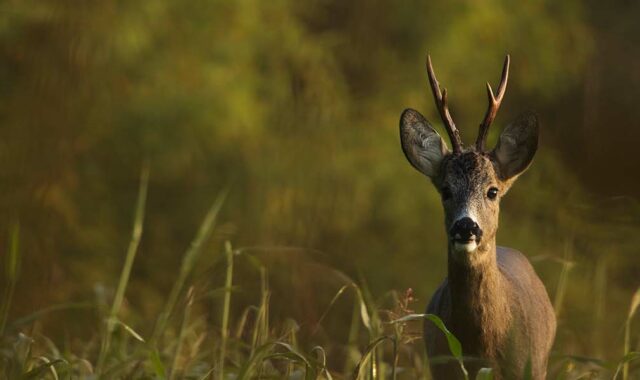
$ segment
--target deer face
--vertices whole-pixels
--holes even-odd
[[[508,54],[505,60],[497,96],[493,92],[491,86],[487,83],[489,105],[474,147],[463,150],[459,133],[448,110],[446,89],[442,91],[436,78],[429,55],[427,59],[428,76],[435,102],[452,144],[453,151],[449,152],[448,148],[426,119],[417,111],[408,108],[401,114],[400,129],[402,148],[409,162],[418,170],[430,178],[440,193],[445,211],[445,225],[448,237],[450,251],[455,259],[473,262],[483,257],[482,253],[489,252],[497,230],[500,198],[509,188],[517,176],[529,166],[537,149],[538,135],[538,124],[534,113],[525,113],[504,129],[496,147],[490,152],[485,152],[484,147],[489,128],[499,108],[507,87],[510,58]]]
[[[431,57],[427,56],[427,71],[436,106],[449,135],[453,149],[451,154],[444,142],[425,118],[417,111],[410,109],[405,110],[400,118],[400,137],[404,153],[411,164],[422,173],[429,177],[442,196],[449,249],[455,259],[473,262],[482,257],[481,253],[490,251],[498,226],[499,201],[509,188],[517,176],[527,169],[538,146],[538,122],[534,114],[526,113],[504,129],[496,147],[490,152],[485,152],[484,147],[490,125],[495,117],[507,87],[510,59],[508,55],[505,60],[497,96],[493,94],[491,87],[487,82],[487,92],[489,104],[474,147],[463,149],[459,133],[447,108],[447,90],[441,90],[431,64]]]
[[[454,252],[471,253],[487,241],[491,241],[496,232],[499,208],[499,195],[503,186],[499,179],[490,159],[485,155],[470,151],[459,155],[449,155],[441,164],[440,177],[434,182],[441,195],[442,202],[445,212],[445,227]]]
[[[504,129],[495,148],[490,152],[477,152],[475,146],[459,152],[450,152],[443,141],[423,116],[417,111],[409,109],[402,114],[400,124],[402,148],[409,162],[418,170],[430,178],[441,196],[445,214],[445,224],[450,250],[456,259],[467,261],[482,258],[482,253],[488,251],[497,231],[500,199],[507,191],[518,175],[525,171],[531,162],[537,148],[538,134],[538,124],[534,114],[526,113]]]

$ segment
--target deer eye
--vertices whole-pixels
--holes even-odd
[[[450,188],[445,186],[441,190],[441,194],[442,200],[447,200],[451,198],[452,194]]]
[[[493,200],[497,197],[498,191],[499,190],[495,187],[491,187],[488,191],[487,193],[487,197],[492,200]]]

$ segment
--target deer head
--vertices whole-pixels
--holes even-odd
[[[495,148],[487,152],[484,147],[489,128],[497,113],[506,90],[510,60],[507,54],[497,96],[493,92],[491,86],[487,83],[489,105],[481,125],[475,145],[464,148],[458,131],[448,110],[446,89],[441,90],[433,70],[430,57],[427,58],[427,71],[436,106],[443,121],[452,146],[452,152],[423,115],[412,109],[405,110],[401,115],[400,128],[402,148],[409,162],[419,171],[430,178],[441,195],[445,213],[445,225],[449,242],[449,251],[456,260],[471,263],[483,261],[489,252],[495,252],[495,235],[497,230],[500,200],[518,176],[525,171],[530,164],[537,149],[538,137],[538,122],[534,113],[525,113],[504,129]]]

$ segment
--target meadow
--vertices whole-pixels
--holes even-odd
[[[141,322],[135,306],[126,303],[126,291],[143,231],[150,168],[146,165],[142,171],[131,237],[115,292],[96,288],[96,300],[57,304],[11,321],[8,316],[20,268],[20,234],[18,224],[12,230],[5,267],[8,280],[2,303],[0,373],[6,379],[121,379],[262,379],[277,378],[300,379],[430,379],[428,360],[456,360],[466,376],[464,361],[474,358],[464,356],[464,348],[436,315],[415,312],[416,300],[412,289],[389,291],[381,295],[372,295],[364,278],[355,281],[340,271],[305,257],[301,266],[291,254],[301,249],[256,247],[234,248],[228,240],[215,254],[223,275],[207,283],[193,278],[194,269],[207,241],[215,231],[219,213],[229,190],[223,190],[208,211],[187,251],[183,255],[176,279],[165,299],[164,307],[156,312],[157,318],[144,324],[145,334],[139,333],[131,321]],[[631,346],[632,321],[640,305],[640,287],[631,299],[623,327],[623,345],[611,360],[565,354],[560,351],[563,342],[559,338],[549,363],[549,379],[632,379],[640,376],[640,366],[634,363],[640,356]],[[66,334],[62,344],[57,344],[49,337],[41,322],[51,314],[76,312],[88,308],[95,324],[95,332],[84,339]],[[328,303],[321,298],[303,300],[295,295],[300,272],[285,286],[273,289],[270,284],[274,276],[287,276],[287,270],[279,269],[285,261],[296,272],[300,270],[320,283],[341,285]],[[423,347],[420,324],[425,320],[436,325],[447,338],[452,356],[428,358]],[[294,302],[321,303],[322,315],[311,323],[302,323],[272,310]],[[574,261],[561,260],[561,270],[553,297],[555,310],[560,315]],[[324,327],[325,321],[337,312],[346,318],[339,332]],[[251,272],[243,281],[256,281],[259,286],[250,286],[233,279],[243,269]],[[488,367],[477,374],[476,379],[492,379],[492,370]],[[241,292],[258,302],[247,302],[235,295]],[[274,259],[268,252],[279,252],[282,257]],[[525,369],[523,380],[532,377]]]

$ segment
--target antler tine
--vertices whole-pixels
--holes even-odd
[[[480,152],[484,151],[484,147],[488,133],[489,128],[494,119],[501,104],[504,94],[505,94],[508,80],[510,60],[510,55],[506,55],[505,59],[500,83],[497,96],[494,96],[491,86],[487,81],[487,92],[489,104],[482,124],[480,124],[478,136],[476,142],[476,150]]]
[[[450,139],[454,153],[460,153],[462,145],[459,132],[454,123],[448,109],[447,98],[447,93],[446,89],[440,90],[440,86],[436,78],[432,65],[430,54],[427,57],[427,66],[429,81],[436,105],[444,124]]]

